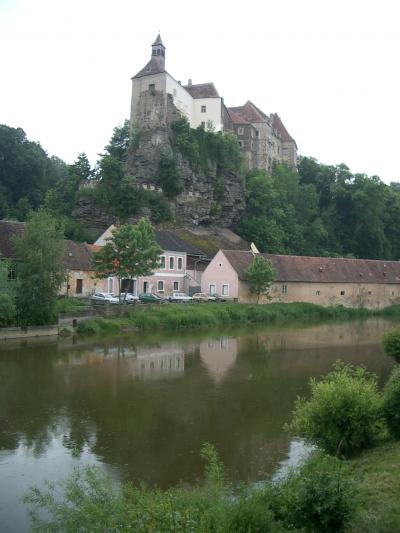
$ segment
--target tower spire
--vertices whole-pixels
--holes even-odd
[[[165,68],[165,51],[166,49],[162,41],[161,37],[160,32],[159,32],[156,39],[152,45],[152,56],[158,57],[161,63],[163,68]]]

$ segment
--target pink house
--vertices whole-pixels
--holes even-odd
[[[172,230],[155,230],[156,239],[163,252],[160,257],[160,267],[151,275],[130,280],[123,280],[122,291],[128,291],[136,295],[143,293],[155,293],[162,297],[166,297],[177,291],[187,293],[194,291],[192,290],[200,291],[200,280],[194,276],[192,270],[188,267],[188,263],[192,264],[204,257],[204,253],[183,240]],[[113,277],[97,282],[97,290],[113,293],[114,294],[118,292],[118,280]],[[116,226],[112,225],[98,238],[94,244],[95,247],[100,247],[105,245]]]

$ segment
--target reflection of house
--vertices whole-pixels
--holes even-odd
[[[236,360],[238,348],[236,338],[224,336],[220,338],[207,340],[200,343],[200,356],[203,363],[211,376],[217,383],[221,382],[227,373],[234,365]]]
[[[173,230],[155,230],[156,240],[163,251],[160,257],[160,265],[156,272],[151,275],[131,280],[124,280],[123,288],[129,288],[129,291],[136,295],[139,293],[156,293],[162,296],[168,296],[174,291],[192,293],[200,290],[202,269],[196,268],[198,263],[203,263],[205,259],[204,253],[182,239]],[[111,277],[106,280],[101,280],[98,284],[101,289],[108,292],[115,293],[118,291],[118,282],[116,278]],[[104,246],[114,230],[116,226],[112,225],[96,240],[93,247],[99,247]]]
[[[272,301],[285,302],[308,302],[323,305],[342,305],[350,307],[380,308],[400,302],[400,262],[392,261],[353,259],[262,254],[267,259],[271,261],[276,274],[270,293]],[[254,253],[249,251],[227,250],[220,250],[207,267],[202,276],[202,291],[216,293],[243,302],[255,302],[256,296],[250,294],[246,273],[254,257]]]

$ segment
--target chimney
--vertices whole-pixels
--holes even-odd
[[[188,86],[192,86],[192,79],[188,79]]]

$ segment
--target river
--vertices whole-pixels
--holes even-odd
[[[30,530],[27,510],[20,499],[32,485],[43,487],[45,480],[58,481],[66,477],[75,466],[94,464],[106,470],[116,480],[144,481],[165,488],[180,482],[193,483],[202,479],[203,467],[199,452],[202,443],[208,441],[216,446],[231,478],[235,480],[257,481],[266,477],[288,462],[295,462],[302,449],[301,442],[292,439],[282,428],[290,419],[297,395],[308,395],[308,378],[325,374],[338,359],[356,364],[362,364],[377,374],[382,384],[390,372],[392,361],[383,355],[379,346],[380,337],[393,323],[375,318],[359,322],[283,327],[253,327],[182,333],[129,335],[109,338],[79,338],[49,341],[37,340],[23,344],[8,342],[0,344],[0,532],[19,533]]]

